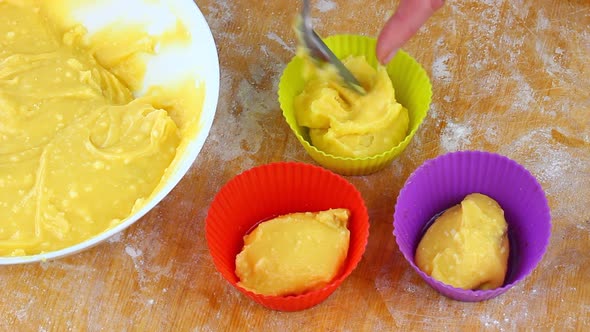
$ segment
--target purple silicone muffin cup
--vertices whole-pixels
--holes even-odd
[[[522,166],[506,157],[496,154],[478,151],[460,151],[446,154],[426,162],[409,177],[399,194],[394,212],[394,235],[399,248],[408,262],[428,284],[443,295],[456,300],[473,302],[487,300],[502,294],[529,275],[541,260],[548,246],[551,228],[551,219],[549,206],[543,190],[535,178]],[[447,285],[432,278],[418,268],[414,260],[415,249],[430,221],[441,212],[461,202],[465,196],[472,193],[481,193],[489,196],[498,202],[505,212],[510,242],[510,253],[508,269],[504,286],[491,290],[464,290]]]

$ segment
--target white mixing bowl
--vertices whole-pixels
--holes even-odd
[[[204,83],[206,94],[200,120],[200,131],[193,139],[179,161],[174,173],[154,196],[143,207],[126,219],[120,224],[78,244],[59,250],[35,255],[18,257],[0,257],[0,265],[19,264],[53,259],[73,254],[98,244],[125,229],[142,217],[165,197],[175,186],[186,173],[197,157],[209,133],[214,117],[218,101],[220,76],[218,56],[215,43],[208,25],[202,13],[192,0],[174,0],[146,1],[136,0],[122,1],[108,0],[97,3],[82,1],[73,11],[76,20],[86,27],[90,34],[117,20],[143,23],[147,28],[148,33],[158,33],[174,24],[178,18],[189,31],[192,39],[189,47],[178,48],[178,46],[167,48],[163,45],[154,55],[149,57],[144,83],[142,89],[133,93],[140,96],[152,85],[159,85],[185,78],[187,72],[194,76],[196,85]]]

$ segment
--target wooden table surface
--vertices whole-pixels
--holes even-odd
[[[590,1],[586,0],[450,0],[404,48],[422,64],[432,79],[434,96],[430,112],[406,152],[387,169],[369,176],[348,178],[361,192],[369,209],[371,228],[367,252],[356,270],[330,298],[312,309],[293,313],[271,311],[252,302],[231,287],[215,269],[205,241],[204,220],[213,197],[224,183],[243,170],[274,161],[301,161],[313,164],[282,118],[276,96],[277,84],[282,70],[294,53],[293,16],[300,6],[296,1],[267,1],[196,0],[212,29],[219,50],[221,70],[221,92],[215,120],[206,144],[193,167],[171,194],[146,216],[123,233],[94,248],[61,260],[20,266],[0,267],[0,331],[259,331],[315,330],[320,331],[405,330],[588,330],[590,326]],[[521,163],[537,177],[546,192],[552,211],[553,225],[550,246],[540,265],[529,277],[502,296],[482,303],[463,303],[447,299],[430,288],[413,272],[398,250],[392,235],[392,215],[397,194],[410,173],[426,160],[446,152],[466,149],[478,149],[501,153]],[[394,8],[394,1],[355,1],[313,0],[316,29],[322,35],[353,33],[375,36]]]

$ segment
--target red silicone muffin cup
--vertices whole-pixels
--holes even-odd
[[[236,176],[223,186],[212,202],[206,220],[206,235],[208,246],[216,268],[228,282],[248,297],[262,305],[271,309],[285,311],[296,311],[309,308],[325,300],[351,273],[356,268],[364,253],[368,241],[369,229],[368,213],[364,202],[360,194],[353,185],[340,176],[320,167],[308,164],[292,162],[279,162],[252,168]],[[280,296],[268,296],[256,294],[241,287],[237,284],[239,280],[235,273],[235,258],[243,246],[243,237],[258,223],[283,214],[298,212],[313,212],[326,210],[331,208],[347,208],[352,212],[347,226],[350,232],[350,243],[347,257],[338,276],[322,289],[311,291],[300,295]]]
[[[502,155],[479,151],[460,151],[446,154],[425,162],[408,178],[397,199],[394,216],[394,233],[399,249],[411,266],[429,285],[442,294],[452,299],[471,302],[487,300],[503,294],[530,274],[540,262],[549,244],[551,228],[551,218],[550,211],[544,191],[533,175],[518,163]],[[506,279],[503,286],[492,290],[468,290],[452,287],[436,280],[419,269],[414,260],[416,248],[430,220],[441,212],[461,202],[466,195],[477,192],[484,194],[496,200],[503,210],[508,227],[508,234],[510,241],[510,254]]]

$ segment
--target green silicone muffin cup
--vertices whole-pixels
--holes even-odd
[[[430,106],[432,95],[432,87],[428,76],[419,63],[404,51],[399,51],[386,67],[393,84],[397,101],[409,110],[409,126],[407,135],[403,141],[395,147],[380,154],[369,157],[360,158],[342,157],[329,154],[318,149],[310,142],[307,128],[299,126],[296,120],[293,107],[294,98],[303,91],[305,82],[302,76],[304,62],[301,57],[295,56],[287,65],[280,79],[278,91],[279,101],[284,117],[299,141],[314,160],[322,166],[343,175],[364,175],[376,172],[387,166],[404,151],[419,127],[426,115]],[[364,55],[370,65],[376,67],[378,63],[375,53],[376,39],[369,37],[357,35],[334,35],[323,40],[338,58],[342,59],[350,55]]]

